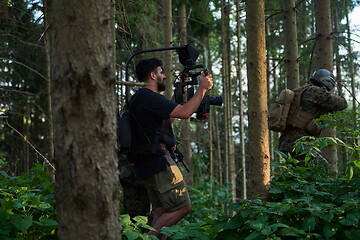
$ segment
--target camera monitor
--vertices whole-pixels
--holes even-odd
[[[182,48],[178,49],[179,59],[180,63],[186,67],[190,67],[190,66],[194,65],[199,55],[199,53],[195,48],[190,45],[186,45],[185,48]]]

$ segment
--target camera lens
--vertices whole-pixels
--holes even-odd
[[[209,97],[209,99],[210,105],[214,105],[221,106],[223,102],[223,98],[220,96],[211,96],[213,97]]]

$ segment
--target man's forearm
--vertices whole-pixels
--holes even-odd
[[[203,99],[206,92],[206,90],[204,89],[198,89],[190,100],[185,103],[184,106],[187,106],[185,107],[190,109],[188,110],[192,113],[191,114],[197,111],[198,108]]]
[[[196,112],[206,92],[206,90],[202,88],[199,88],[196,92],[191,99],[182,105],[178,105],[173,111],[170,115],[170,117],[177,118],[186,119],[190,117],[194,112]]]

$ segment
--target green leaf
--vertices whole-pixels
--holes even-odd
[[[221,224],[223,229],[234,229],[238,228],[243,225],[244,225],[244,218],[240,215],[242,214],[238,214],[236,215],[227,222],[225,222]]]
[[[359,168],[360,168],[360,161],[359,160],[355,160],[354,162],[353,160],[354,165]]]
[[[14,199],[12,202],[12,207],[15,208],[20,208],[24,207],[28,205],[27,203],[22,203],[22,201],[18,199]]]
[[[267,226],[263,226],[265,227],[261,230],[261,234],[268,236],[273,232],[272,228],[266,225]]]
[[[347,175],[349,180],[351,180],[353,177],[354,171],[353,166],[348,166],[346,169],[346,175]]]
[[[289,226],[285,224],[280,223],[277,223],[270,225],[270,227],[272,231],[272,233],[276,232],[278,229],[279,228],[288,228]]]
[[[355,240],[360,239],[360,231],[357,229],[351,229],[353,230],[345,231],[346,240],[347,239],[352,239],[350,240],[354,239]]]
[[[304,230],[298,229],[294,227],[288,227],[290,228],[285,228],[280,231],[280,234],[284,236],[291,236],[298,237],[302,235],[305,235],[306,234]]]
[[[310,230],[314,230],[315,228],[316,223],[315,222],[315,217],[313,216],[308,216],[310,217],[306,217],[303,222],[303,229],[307,230],[306,231]]]
[[[332,227],[331,225],[327,224],[326,224],[323,229],[323,232],[326,239],[328,239],[333,236],[336,232]]]
[[[352,213],[350,213],[345,217],[347,218],[340,221],[343,225],[350,226],[355,226],[359,221],[359,215],[357,211],[356,211]]]
[[[44,217],[40,217],[39,221],[34,221],[34,223],[40,226],[47,227],[54,227],[58,226],[58,222],[52,219],[49,219]]]
[[[261,234],[257,232],[254,232],[252,233],[243,240],[251,240],[255,239],[260,236],[261,236]]]
[[[16,228],[24,233],[25,233],[32,224],[33,223],[32,216],[16,216],[18,217],[14,218],[14,225]]]
[[[5,223],[1,225],[0,228],[0,237],[3,233],[3,235],[8,235],[13,228],[13,225],[9,223]],[[1,237],[0,239],[2,239]]]
[[[127,214],[123,214],[125,215],[121,215],[121,224],[123,227],[128,226],[132,226],[133,224],[129,215]]]
[[[176,235],[172,235],[171,238],[174,239],[185,239],[189,236],[188,235],[180,232],[176,233],[174,234]]]
[[[9,238],[5,236],[1,235],[0,234],[0,239],[3,240],[13,240],[13,238]]]
[[[8,213],[5,211],[1,209],[0,210],[0,223],[2,224],[6,222],[7,221]]]
[[[269,193],[277,194],[285,192],[283,190],[283,189],[277,186],[273,186],[269,191]]]
[[[176,232],[176,229],[173,227],[164,227],[161,229],[161,233],[165,235],[170,237],[171,236]]]
[[[52,208],[52,205],[48,203],[43,202],[39,202],[41,203],[36,204],[36,209],[41,210],[39,211],[44,211],[44,210]]]
[[[136,221],[136,225],[138,225],[142,226],[147,224],[148,220],[148,218],[144,216],[136,216],[132,219]]]
[[[124,228],[123,235],[125,235],[126,236],[128,240],[135,240],[139,237],[140,233],[133,231],[127,228],[125,230]]]
[[[332,212],[326,212],[324,213],[319,215],[319,217],[320,217],[326,221],[329,222],[333,219],[334,215]]]
[[[264,229],[265,225],[265,222],[255,221],[251,221],[249,222],[251,227],[256,230],[258,231],[262,231],[260,230]]]
[[[9,179],[10,177],[6,172],[2,171],[0,171],[0,175],[4,177],[5,179]]]

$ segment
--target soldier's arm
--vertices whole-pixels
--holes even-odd
[[[317,87],[313,89],[314,102],[321,107],[329,111],[330,112],[339,111],[344,109],[347,107],[347,103],[345,99],[346,98],[344,98],[326,90],[325,86],[321,88]]]

